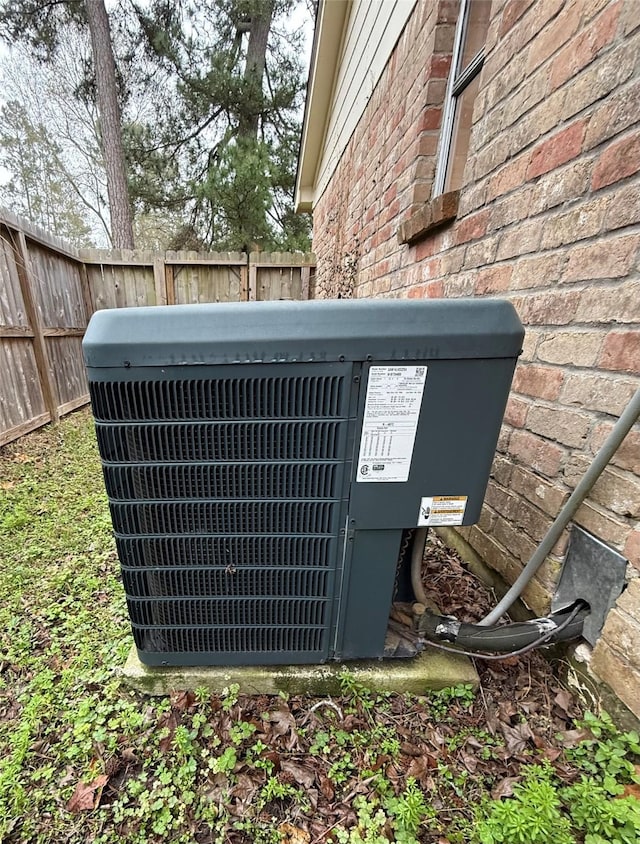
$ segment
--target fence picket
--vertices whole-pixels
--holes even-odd
[[[171,251],[161,254],[145,251],[76,249],[9,213],[0,209],[0,368],[9,374],[0,380],[0,442],[1,446],[89,402],[81,352],[81,337],[95,309],[144,305],[171,305],[181,302],[267,300],[277,298],[308,299],[311,294],[316,258],[311,254]]]

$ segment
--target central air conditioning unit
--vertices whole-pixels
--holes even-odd
[[[471,525],[479,516],[523,331],[512,305],[502,300],[480,299],[426,301],[380,300],[242,303],[104,310],[93,315],[83,343],[98,441],[134,638],[141,661],[149,665],[214,665],[308,663],[384,656],[390,607],[398,582],[398,562],[406,529],[434,525]]]

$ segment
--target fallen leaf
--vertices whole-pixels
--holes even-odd
[[[290,711],[283,709],[277,709],[266,713],[266,718],[272,725],[273,734],[277,736],[285,736],[290,730],[295,729],[295,720]]]
[[[551,762],[555,762],[559,758],[562,753],[561,749],[550,746],[546,746],[543,751],[543,755]]]
[[[102,773],[90,783],[78,782],[72,796],[68,802],[67,806],[67,810],[72,813],[77,813],[83,811],[90,811],[97,807],[104,787],[108,781],[108,776]]]
[[[463,752],[461,755],[461,758],[464,765],[468,772],[472,774],[476,772],[478,765],[478,761],[476,757],[472,755]]]
[[[498,707],[498,717],[504,722],[509,722],[513,716],[517,714],[517,708],[512,700],[508,700],[504,701],[501,701]]]
[[[500,721],[500,729],[504,737],[507,751],[512,755],[520,753],[524,750],[529,740],[533,738],[533,733],[526,722],[522,722],[512,727]]]
[[[520,781],[520,777],[505,777],[492,789],[491,796],[493,800],[498,800],[504,797],[509,797],[513,795],[513,785]]]
[[[417,757],[421,755],[423,751],[418,747],[414,744],[409,744],[407,741],[401,744],[400,750],[403,754],[414,757]]]
[[[320,790],[324,797],[329,801],[333,801],[335,794],[333,786],[331,782],[326,775],[319,771],[318,779],[319,779]]]
[[[309,768],[305,766],[289,760],[281,760],[281,770],[291,775],[295,781],[307,789],[311,788],[315,780],[314,772]]]
[[[619,796],[624,797],[632,797],[640,801],[640,784],[636,783],[625,784],[623,793]]]
[[[565,714],[569,714],[569,711],[573,703],[573,699],[570,693],[564,689],[560,689],[554,699],[554,702]]]
[[[194,704],[195,700],[195,696],[192,692],[182,691],[177,692],[173,692],[170,696],[172,708],[178,711],[184,711]]]
[[[283,822],[278,828],[278,832],[283,836],[283,844],[309,844],[310,840],[310,836],[308,832],[287,822]]]
[[[585,739],[592,738],[592,735],[588,729],[577,729],[575,730],[570,730],[559,733],[558,738],[565,748],[573,748]]]

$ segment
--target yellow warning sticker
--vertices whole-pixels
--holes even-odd
[[[463,525],[468,496],[433,496],[431,497],[422,497],[420,505],[417,526],[440,526]]]

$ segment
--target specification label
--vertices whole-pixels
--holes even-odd
[[[417,526],[435,526],[462,525],[467,503],[467,496],[434,496],[434,497],[422,497],[419,512]]]
[[[369,371],[365,408],[357,471],[357,482],[407,482],[409,475],[427,371],[427,366],[372,366]]]

